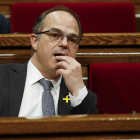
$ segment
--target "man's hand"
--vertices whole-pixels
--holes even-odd
[[[64,78],[66,85],[68,88],[71,94],[76,97],[78,96],[79,90],[83,88],[84,87],[85,87],[82,77],[82,71],[81,64],[77,62],[74,58],[67,56],[57,56],[56,59],[58,62],[56,65],[56,70],[57,68],[56,74],[58,75],[62,75]]]

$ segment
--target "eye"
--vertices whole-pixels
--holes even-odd
[[[69,38],[69,42],[73,43],[77,43],[78,42],[77,38],[71,38],[73,37]]]
[[[51,36],[49,37],[56,38],[56,39],[62,36],[60,34],[55,32],[51,32],[49,35]]]

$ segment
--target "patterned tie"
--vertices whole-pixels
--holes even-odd
[[[52,87],[53,86],[51,81],[48,81],[43,78],[43,79],[40,80],[40,82],[44,89],[42,97],[42,108],[43,116],[54,116],[55,114],[55,110],[53,97],[50,91],[50,87]]]

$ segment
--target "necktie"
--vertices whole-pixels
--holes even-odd
[[[50,87],[52,87],[53,86],[51,81],[48,81],[43,78],[43,79],[40,80],[40,82],[44,89],[42,97],[42,108],[43,116],[51,116],[55,115],[55,110],[53,97],[50,91]]]

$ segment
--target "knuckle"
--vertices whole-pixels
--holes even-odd
[[[67,71],[66,74],[68,76],[72,73],[69,71]]]
[[[58,65],[61,65],[63,63],[60,61],[59,60]]]
[[[59,63],[59,66],[63,65],[63,61],[59,61],[58,65]]]
[[[78,67],[80,67],[81,69],[81,64],[79,63],[78,62]]]
[[[75,68],[76,69],[78,70],[81,69],[81,65],[82,64],[78,63]]]

